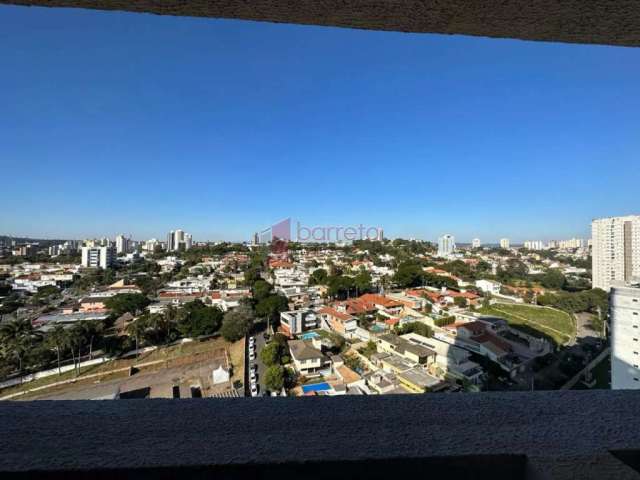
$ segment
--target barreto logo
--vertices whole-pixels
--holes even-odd
[[[359,240],[383,240],[383,227],[369,226],[362,224],[355,226],[342,226],[336,225],[320,226],[318,225],[312,226],[296,221],[294,228],[295,235],[292,236],[292,223],[291,218],[286,218],[268,228],[256,233],[254,237],[254,243],[259,243],[264,244],[268,243],[275,244],[292,241],[301,242],[333,242],[338,243]]]

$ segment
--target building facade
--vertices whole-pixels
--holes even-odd
[[[438,248],[437,255],[440,257],[445,257],[450,255],[454,253],[456,249],[455,240],[455,236],[448,234],[446,234],[438,238]]]
[[[621,282],[612,286],[610,296],[611,340],[612,349],[611,362],[611,389],[640,389],[640,284],[625,285]]]
[[[119,254],[123,254],[128,252],[129,248],[129,239],[127,238],[122,234],[116,236],[115,242],[116,246],[116,253]]]
[[[592,220],[592,255],[593,259],[592,270],[592,282],[593,288],[600,288],[608,292],[614,282],[631,282],[634,277],[640,277],[640,216],[626,216],[622,217],[614,217]]]
[[[167,251],[180,251],[187,250],[191,249],[193,244],[192,235],[187,233],[180,229],[176,229],[178,230],[173,230],[168,233],[166,245]]]
[[[86,268],[107,268],[111,266],[115,263],[116,253],[115,248],[111,246],[104,246],[100,247],[82,247],[82,266]]]

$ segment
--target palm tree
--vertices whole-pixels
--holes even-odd
[[[23,362],[26,355],[32,349],[34,341],[38,336],[34,330],[30,320],[23,320],[16,320],[3,324],[0,328],[0,344],[2,345],[4,352],[10,356],[14,356],[18,361],[18,372],[21,377],[23,366]]]
[[[139,348],[139,341],[144,335],[147,328],[146,321],[146,317],[142,316],[136,319],[127,326],[126,330],[128,335],[134,337],[136,345],[136,357],[140,356],[138,350]]]
[[[67,335],[68,333],[67,339],[68,343],[67,344],[71,350],[72,357],[77,376],[79,374],[80,366],[80,353],[83,340],[84,333],[84,328],[79,324],[75,324],[68,330]],[[77,346],[77,356],[75,349]]]
[[[47,334],[46,341],[56,350],[57,356],[58,374],[61,375],[61,352],[68,344],[68,337],[67,333],[62,326],[58,325],[54,327],[54,329]]]

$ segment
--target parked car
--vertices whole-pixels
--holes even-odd
[[[252,369],[250,373],[250,378],[252,383],[256,382],[257,380],[257,375],[254,369]]]
[[[250,352],[249,357],[250,361],[254,361],[255,359],[255,354],[252,352]]]
[[[256,397],[258,394],[258,387],[256,384],[252,384],[254,385],[251,385],[251,395],[252,397]]]

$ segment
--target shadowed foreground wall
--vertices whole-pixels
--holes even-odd
[[[224,18],[319,25],[408,32],[458,34],[564,42],[640,46],[640,1],[634,0],[0,0],[0,3],[41,6],[79,7],[172,15]]]
[[[0,478],[34,478],[34,472],[48,478],[192,478],[337,479],[364,476],[368,479],[411,478],[522,478],[639,479],[640,475],[632,468],[640,463],[640,391],[557,391],[549,392],[402,395],[299,398],[0,402]]]

